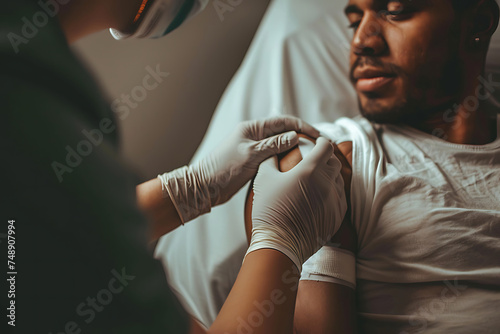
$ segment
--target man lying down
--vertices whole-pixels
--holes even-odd
[[[350,207],[343,224],[334,241],[341,246],[325,246],[305,264],[298,293],[295,318],[296,333],[305,333],[500,333],[500,184],[500,125],[497,102],[490,102],[491,93],[500,87],[490,76],[483,77],[486,55],[491,37],[499,23],[499,8],[494,0],[400,0],[350,0],[345,11],[354,32],[351,47],[351,79],[357,91],[362,116],[352,119],[342,118],[334,123],[320,125],[319,129],[338,145]],[[352,259],[348,254],[356,251],[356,278],[349,272]],[[357,248],[350,240],[357,236]]]

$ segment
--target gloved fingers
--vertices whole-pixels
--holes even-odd
[[[336,170],[340,171],[340,170],[342,167],[342,163],[337,157],[334,153],[328,160],[326,164]]]
[[[299,137],[295,131],[291,131],[283,134],[276,135],[268,138],[263,139],[256,144],[255,149],[263,154],[265,159],[269,157],[269,156],[281,153],[286,151],[299,144]]]
[[[319,137],[316,142],[315,146],[312,150],[293,170],[300,170],[313,168],[313,169],[320,165],[324,165],[331,160],[332,156],[334,156],[334,149],[332,143],[324,137]]]
[[[280,116],[258,121],[252,121],[249,125],[249,139],[257,140],[261,140],[268,137],[290,131],[295,131],[299,133],[305,134],[315,139],[319,137],[320,134],[318,130],[302,120],[298,118],[290,116]]]
[[[280,173],[279,168],[278,156],[273,155],[260,164],[260,166],[257,174],[257,178],[261,178],[264,176],[276,174]]]
[[[291,130],[297,131],[300,133],[305,134],[315,139],[319,137],[320,136],[320,132],[312,126],[308,124],[308,123],[296,117],[289,116],[287,117],[283,117],[284,126],[286,131],[293,131]]]

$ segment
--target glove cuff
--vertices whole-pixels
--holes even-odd
[[[200,182],[199,178],[192,168],[187,166],[184,166],[173,171],[162,175],[157,175],[162,184],[163,197],[170,197],[171,200],[178,213],[183,225],[189,221],[203,214],[211,211],[211,200],[208,188],[203,182]]]
[[[270,235],[265,234],[267,233],[253,233],[251,243],[245,255],[245,259],[249,253],[262,249],[273,249],[278,251],[282,253],[288,257],[295,265],[298,269],[300,274],[302,270],[302,266],[303,262],[300,258],[302,257],[298,249],[293,249],[290,243],[280,242],[280,238],[276,236]]]

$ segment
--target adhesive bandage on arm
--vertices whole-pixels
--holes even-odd
[[[350,251],[330,246],[323,246],[321,249],[305,262],[302,269],[301,280],[308,280],[326,282],[340,284],[355,289],[356,285],[356,262],[355,255]]]

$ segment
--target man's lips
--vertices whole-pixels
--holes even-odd
[[[359,79],[356,84],[358,91],[365,92],[374,92],[381,89],[389,83],[394,80],[394,77],[377,77],[373,78]]]
[[[357,90],[363,92],[374,92],[379,90],[384,87],[388,84],[393,81],[396,76],[395,74],[382,71],[374,69],[362,69],[360,70],[355,70],[353,77],[354,77]]]

